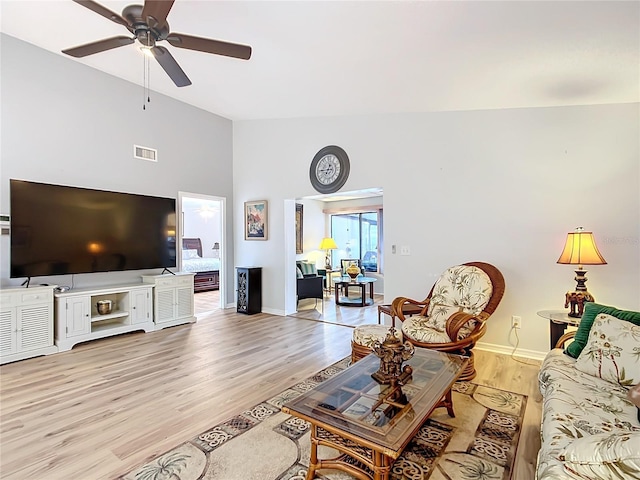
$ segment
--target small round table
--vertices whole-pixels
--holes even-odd
[[[353,280],[349,276],[344,276],[334,281],[335,295],[335,301],[336,305],[347,306],[358,306],[362,307],[374,304],[374,283],[377,279],[376,278],[360,276]],[[357,287],[361,289],[361,296],[349,298],[348,293],[349,287]],[[345,288],[345,296],[340,296],[340,289]],[[369,285],[369,297],[366,296],[366,286]]]
[[[565,332],[567,325],[578,326],[580,322],[580,318],[571,317],[568,315],[568,311],[560,310],[542,310],[537,312],[538,315],[549,320],[550,330],[550,348],[553,349],[558,341]]]

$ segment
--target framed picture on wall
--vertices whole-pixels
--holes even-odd
[[[296,225],[296,254],[303,254],[303,204],[296,204],[296,213],[295,217]]]
[[[245,240],[267,240],[268,228],[268,205],[266,200],[262,200],[260,201],[252,201],[244,203],[245,229]]]

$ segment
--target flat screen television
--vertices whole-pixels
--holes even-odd
[[[176,204],[175,199],[32,182],[10,179],[10,186],[10,277],[15,278],[117,271],[176,267]]]

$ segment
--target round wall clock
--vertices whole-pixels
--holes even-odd
[[[321,193],[333,193],[337,191],[344,185],[348,178],[350,169],[350,164],[349,159],[346,153],[341,147],[335,146],[326,146],[319,151],[314,157],[310,166],[310,181],[315,190]]]

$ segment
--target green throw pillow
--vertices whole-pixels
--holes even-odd
[[[628,321],[640,326],[640,312],[621,310],[614,307],[597,304],[589,301],[585,306],[578,329],[575,334],[574,341],[567,346],[565,353],[574,358],[578,358],[583,349],[586,345],[588,340],[589,332],[595,319],[598,314],[603,313],[610,315],[622,320]]]

